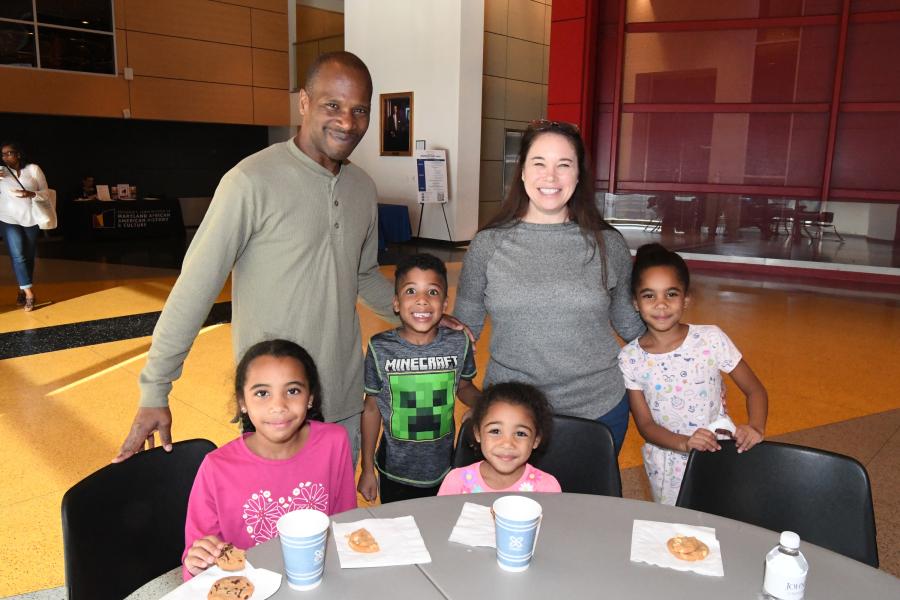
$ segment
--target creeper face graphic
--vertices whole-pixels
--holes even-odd
[[[417,441],[439,439],[453,431],[453,415],[455,370],[435,372],[395,374],[389,375],[392,407],[391,422],[391,434],[395,439]]]

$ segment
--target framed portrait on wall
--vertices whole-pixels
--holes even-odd
[[[380,155],[385,156],[412,156],[413,126],[413,92],[408,92],[385,94],[380,95],[381,134]]]

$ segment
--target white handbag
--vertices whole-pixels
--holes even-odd
[[[44,230],[55,229],[57,225],[56,200],[56,191],[52,189],[48,189],[39,193],[32,197],[31,211],[32,217],[37,223],[40,229]]]

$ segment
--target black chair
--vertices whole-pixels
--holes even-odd
[[[175,443],[171,454],[159,448],[139,453],[122,463],[108,465],[85,478],[67,491],[62,500],[62,518],[67,596],[69,600],[120,600],[147,582],[179,565],[184,547],[184,528],[189,494],[197,471],[205,455],[217,447],[211,442],[202,438]]]
[[[796,216],[807,235],[812,240],[819,240],[824,239],[824,232],[825,228],[831,227],[833,232],[840,242],[844,242],[844,239],[837,230],[834,221],[834,213],[829,210],[824,212],[798,212]],[[813,227],[813,231],[809,230]]]
[[[553,475],[559,482],[563,492],[622,497],[621,481],[612,433],[606,425],[589,419],[556,415],[553,419],[553,429],[548,445],[539,447],[529,462],[537,468]],[[461,425],[453,462],[454,467],[462,467],[481,460],[482,456],[475,441],[471,421],[467,420]]]
[[[719,452],[691,452],[676,505],[741,521],[776,531],[790,530],[798,533],[802,540],[818,545],[875,567],[879,565],[871,490],[866,469],[853,458],[813,448],[774,442],[763,442],[747,452],[738,455],[734,441],[722,441]]]

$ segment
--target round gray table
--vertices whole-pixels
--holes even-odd
[[[413,515],[433,561],[429,564],[367,569],[341,569],[333,538],[328,541],[324,581],[320,587],[310,592],[292,592],[285,582],[273,598],[367,597],[372,599],[431,598],[468,599],[482,597],[509,600],[595,597],[667,600],[682,598],[761,598],[764,556],[777,542],[779,533],[709,514],[637,500],[575,494],[532,494],[542,504],[544,517],[532,567],[523,573],[507,573],[497,566],[493,548],[473,548],[447,541],[465,501],[489,506],[500,494],[475,494],[413,500],[346,512],[332,517],[339,523],[374,517],[385,518]],[[723,558],[725,577],[709,577],[629,561],[633,520],[638,519],[715,527]],[[900,598],[900,580],[889,574],[803,541],[800,547],[810,564],[806,600]],[[279,542],[277,538],[247,551],[252,565],[284,573]]]

